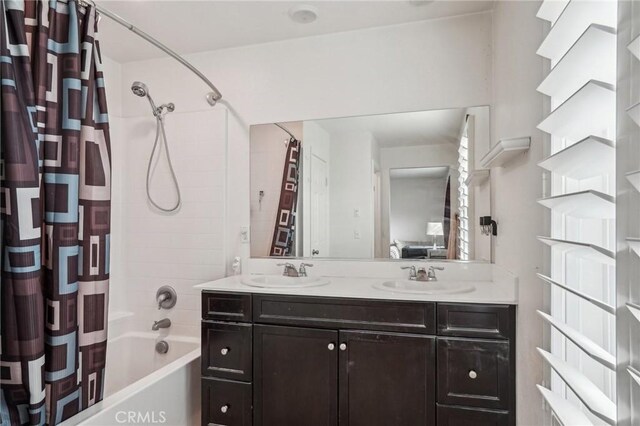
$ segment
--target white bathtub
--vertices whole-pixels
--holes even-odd
[[[197,338],[169,336],[163,339],[169,343],[169,350],[167,354],[160,354],[155,351],[155,345],[159,338],[157,332],[127,332],[108,341],[106,367],[105,396],[102,401],[62,423],[63,426],[80,425],[113,426],[122,424],[187,426],[200,424],[200,343]]]

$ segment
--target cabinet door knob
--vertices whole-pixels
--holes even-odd
[[[341,351],[345,351],[347,348],[347,347],[346,343],[341,343],[339,347]]]
[[[335,344],[333,343],[329,343],[328,345],[328,349],[331,351],[333,351],[335,348]]]
[[[477,378],[477,374],[476,371],[472,370],[470,370],[468,374],[471,379],[475,379]]]
[[[222,413],[227,413],[228,409],[229,409],[229,405],[228,404],[226,404],[224,405],[220,408],[220,410]]]
[[[223,356],[226,356],[229,352],[230,349],[227,347],[223,348],[222,348],[220,352]]]

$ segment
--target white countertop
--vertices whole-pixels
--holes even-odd
[[[462,282],[473,285],[475,289],[468,293],[446,294],[401,293],[374,288],[375,284],[390,280],[386,278],[332,277],[323,277],[331,282],[326,285],[313,287],[293,288],[267,288],[250,286],[242,283],[242,275],[229,277],[196,285],[195,288],[204,290],[264,294],[275,294],[305,296],[355,298],[387,300],[420,301],[451,302],[497,304],[517,304],[517,280],[484,281],[462,280],[455,280],[456,284]],[[443,280],[438,283],[445,284],[448,282]],[[431,282],[424,282],[427,287]]]

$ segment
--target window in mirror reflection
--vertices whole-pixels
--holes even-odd
[[[489,107],[466,108],[279,123],[285,130],[272,124],[251,125],[251,257],[282,256],[358,259],[382,258],[393,259],[415,259],[490,260],[490,239],[481,236],[474,225],[477,217],[490,214],[489,204],[490,182],[472,183],[468,181],[476,167],[476,162],[489,148]],[[292,138],[286,131],[295,135],[296,155],[292,155]],[[281,250],[277,245],[281,239],[284,243]]]

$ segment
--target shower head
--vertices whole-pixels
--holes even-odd
[[[148,91],[147,86],[143,83],[138,81],[134,81],[131,87],[132,92],[136,95],[140,97],[144,97],[148,95]]]

